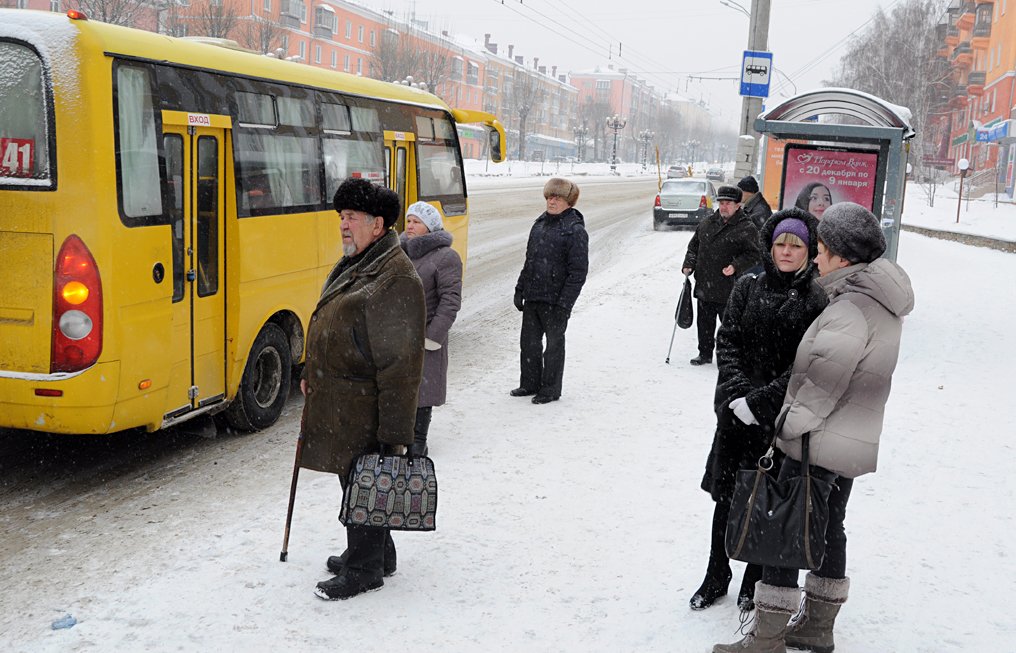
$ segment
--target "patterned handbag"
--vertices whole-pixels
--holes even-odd
[[[343,499],[339,519],[344,525],[353,525],[388,528],[394,530],[421,531],[431,531],[436,529],[437,481],[433,461],[428,457],[401,455],[385,455],[373,453],[361,455],[355,460],[343,493]]]

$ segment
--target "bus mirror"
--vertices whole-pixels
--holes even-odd
[[[490,157],[491,161],[498,163],[504,161],[504,146],[500,132],[495,127],[489,127],[488,137]]]

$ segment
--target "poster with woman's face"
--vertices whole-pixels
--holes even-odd
[[[788,144],[785,151],[783,189],[781,195],[781,209],[796,206],[811,213],[819,219],[831,204],[844,201],[854,202],[872,211],[877,174],[878,152],[841,148],[830,148],[793,144]]]

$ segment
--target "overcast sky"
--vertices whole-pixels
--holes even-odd
[[[747,45],[748,16],[715,0],[463,0],[359,0],[378,8],[391,8],[400,16],[415,10],[417,18],[429,21],[432,29],[473,36],[482,43],[484,33],[490,33],[503,54],[509,44],[515,44],[515,55],[524,55],[528,64],[535,55],[543,66],[557,65],[560,73],[614,62],[616,67],[626,67],[659,89],[706,101],[717,120],[735,129],[741,106],[737,83],[743,52]],[[887,11],[902,0],[772,0],[768,43],[778,72],[767,106],[784,96],[818,87],[836,71],[850,34],[863,28],[880,6]],[[749,10],[752,0],[739,0]],[[784,72],[794,84],[784,83]]]

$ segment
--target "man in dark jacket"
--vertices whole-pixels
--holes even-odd
[[[737,185],[741,192],[742,210],[756,227],[760,231],[773,212],[770,206],[760,191],[758,184],[754,177],[749,175],[741,179]]]
[[[349,179],[339,186],[333,202],[341,217],[343,256],[329,274],[308,328],[305,369],[300,387],[305,397],[302,425],[304,439],[300,462],[301,467],[336,474],[344,488],[354,460],[360,455],[384,450],[401,454],[412,441],[418,391],[423,368],[425,331],[425,299],[420,279],[391,228],[401,213],[397,194],[363,179]],[[384,577],[395,573],[395,545],[387,529],[358,526],[346,526],[347,548],[343,555],[330,557],[326,564],[335,577],[317,584],[315,594],[325,600],[345,599],[382,586]]]
[[[515,288],[514,304],[523,315],[520,343],[521,378],[519,387],[510,391],[511,396],[533,396],[533,404],[542,404],[558,400],[561,394],[565,353],[565,332],[570,314],[585,281],[588,268],[588,238],[582,214],[573,208],[579,196],[579,186],[565,179],[552,177],[543,188],[548,208],[535,222],[530,232],[524,265]],[[544,335],[547,343],[545,352],[543,346]]]
[[[738,277],[761,262],[758,240],[758,230],[740,209],[741,192],[737,187],[723,186],[717,191],[718,209],[700,223],[689,244],[682,271],[686,276],[694,273],[696,281],[694,294],[697,299],[697,323],[699,355],[690,361],[693,366],[712,363],[717,318],[721,319],[728,298]]]

